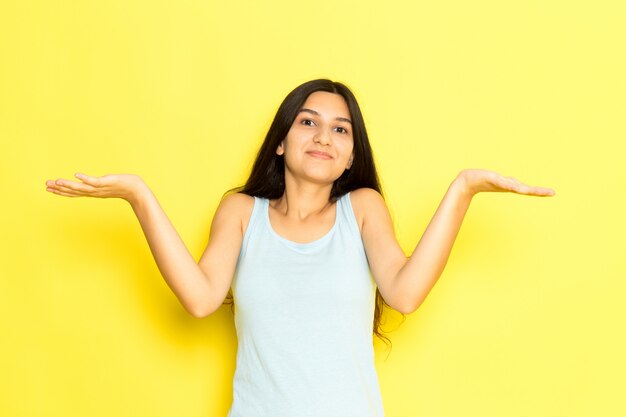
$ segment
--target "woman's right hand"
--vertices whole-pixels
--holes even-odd
[[[133,204],[141,191],[147,187],[142,178],[137,175],[131,174],[111,174],[98,177],[90,176],[80,173],[74,175],[83,182],[78,182],[60,178],[56,180],[46,180],[46,191],[59,195],[71,197],[78,197],[82,196],[104,198],[122,198]]]

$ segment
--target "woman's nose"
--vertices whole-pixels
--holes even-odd
[[[330,132],[326,129],[321,129],[315,137],[315,141],[323,145],[331,144],[332,140]]]

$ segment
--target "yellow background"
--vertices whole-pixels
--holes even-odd
[[[410,254],[454,175],[465,166],[492,169],[532,184],[554,187],[558,196],[547,199],[498,194],[476,196],[444,273],[424,304],[400,326],[398,314],[386,314],[393,346],[391,353],[376,339],[376,360],[387,417],[626,416],[623,396],[626,386],[625,220],[626,8],[623,1],[432,1],[375,2],[322,0],[311,2],[126,1],[3,1],[0,7],[0,234],[0,416],[225,416],[230,403],[237,341],[229,307],[201,321],[187,314],[161,278],[139,225],[126,201],[59,197],[45,191],[45,179],[70,178],[75,174],[137,173],[145,179],[197,260],[206,244],[211,218],[223,192],[242,183],[279,103],[290,90],[307,80],[324,76],[350,85],[362,107],[386,196],[403,249]]]

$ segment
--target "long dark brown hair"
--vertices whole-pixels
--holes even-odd
[[[228,192],[240,192],[248,195],[270,199],[277,199],[283,196],[285,189],[285,170],[283,157],[276,154],[276,149],[285,138],[304,103],[310,94],[319,91],[329,92],[341,95],[346,101],[351,116],[354,146],[353,152],[354,156],[352,166],[347,170],[335,181],[331,190],[330,201],[334,202],[348,192],[365,187],[373,189],[382,194],[381,188],[363,118],[356,98],[346,85],[326,79],[316,79],[302,84],[289,93],[279,107],[277,112],[257,155],[250,175],[244,186],[233,189]],[[377,288],[373,326],[373,333],[386,343],[390,343],[389,338],[384,335],[381,328],[381,319],[384,307],[386,303]],[[223,304],[234,306],[232,290],[230,290]]]

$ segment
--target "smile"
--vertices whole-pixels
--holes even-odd
[[[324,152],[316,151],[309,151],[311,152],[306,152],[313,157],[320,159],[326,159],[324,160],[331,159],[331,156],[328,154]]]

